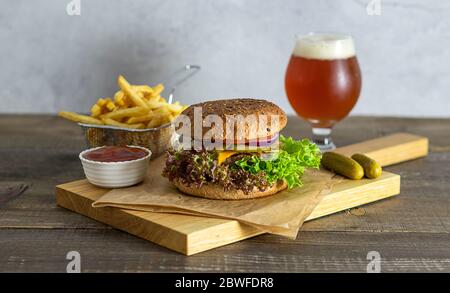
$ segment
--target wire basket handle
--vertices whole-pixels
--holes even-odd
[[[168,98],[168,104],[172,104],[174,93],[177,87],[179,86],[189,79],[193,76],[200,71],[201,67],[198,65],[186,65],[184,66],[173,73],[171,75],[169,79],[171,84],[170,90]]]

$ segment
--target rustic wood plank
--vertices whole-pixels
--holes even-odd
[[[4,181],[5,182],[0,182],[0,206],[5,203],[12,199],[21,195],[29,186],[28,184],[24,182],[16,181],[12,182]]]
[[[0,272],[65,272],[67,261],[65,257],[67,252],[75,250],[81,253],[81,272],[266,272],[365,272],[368,262],[366,258],[368,252],[375,250],[381,254],[381,272],[450,272],[450,259],[447,234],[409,233],[387,233],[305,232],[295,241],[289,240],[274,236],[264,235],[197,255],[187,257],[146,241],[115,230],[78,230],[0,229]]]
[[[351,156],[356,153],[362,153],[377,161],[382,166],[387,166],[413,159],[419,158],[428,155],[428,138],[421,136],[413,135],[406,133],[397,133],[377,138],[354,144],[336,149],[336,152],[347,156]]]

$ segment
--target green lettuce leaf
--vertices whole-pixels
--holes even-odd
[[[277,151],[270,154],[268,158],[266,153],[262,156],[252,155],[246,156],[235,162],[236,166],[252,173],[264,172],[267,180],[272,184],[278,180],[286,180],[289,189],[302,185],[301,178],[306,168],[320,168],[321,153],[318,147],[313,143],[307,139],[295,140],[291,137],[285,137],[281,134],[280,139],[280,150]]]

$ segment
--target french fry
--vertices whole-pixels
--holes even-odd
[[[161,94],[164,90],[164,88],[163,84],[159,84],[157,85],[152,88],[153,92],[152,94],[153,96],[157,96]]]
[[[162,125],[170,122],[170,118],[169,115],[161,115],[160,118],[161,116],[161,121],[160,125]]]
[[[161,117],[159,116],[155,116],[152,120],[151,119],[147,125],[147,128],[153,128],[157,127],[161,125]]]
[[[92,106],[90,110],[91,116],[82,115],[72,112],[63,111],[58,114],[62,117],[77,122],[89,124],[104,124],[126,128],[144,128],[146,127],[153,128],[172,121],[187,107],[182,105],[178,102],[169,105],[166,100],[160,95],[164,91],[164,87],[161,83],[153,87],[146,85],[131,85],[121,74],[118,78],[118,83],[120,90],[115,93],[113,99],[108,97],[104,98],[100,98]]]
[[[106,104],[106,108],[110,111],[114,111],[116,109],[116,105],[111,101],[108,101]]]
[[[118,120],[118,119],[126,117],[137,116],[141,116],[147,113],[148,109],[141,107],[131,107],[133,108],[128,108],[120,109],[116,111],[107,113],[101,116],[101,118],[110,118]]]
[[[137,92],[141,92],[145,95],[146,94],[150,94],[151,96],[154,92],[154,91],[151,86],[145,85],[132,85],[131,88],[135,90]]]
[[[116,106],[120,108],[128,108],[130,103],[128,101],[126,98],[124,98],[120,100],[115,102]]]
[[[125,78],[121,75],[118,78],[118,84],[119,86],[126,95],[132,100],[135,105],[140,107],[147,108],[148,108],[148,106],[144,99],[138,95]]]
[[[155,115],[155,114],[151,112],[147,114],[142,116],[131,117],[128,119],[126,123],[131,124],[146,122],[151,120]]]
[[[148,107],[153,110],[154,109],[155,109],[165,106],[166,104],[162,102],[156,101],[151,101],[147,102]]]
[[[168,116],[170,113],[170,111],[168,107],[168,104],[164,104],[164,105],[154,110],[155,113],[161,116]]]
[[[125,106],[125,96],[122,90],[118,91],[117,91],[114,96],[114,102],[119,106]]]
[[[101,98],[99,98],[96,104],[100,107],[101,107],[105,106],[107,101],[105,99]]]
[[[140,129],[145,128],[145,124],[141,123],[134,124],[130,124],[122,123],[110,118],[102,118],[102,122],[103,120],[104,124],[114,126],[126,128]]]
[[[72,112],[64,111],[62,111],[58,113],[58,115],[66,119],[77,122],[88,124],[93,124],[100,125],[104,123],[100,120],[96,118],[89,116],[79,114]]]
[[[124,94],[122,90],[118,90],[114,95],[114,99],[116,102],[119,98],[120,99],[124,97]]]
[[[97,117],[101,115],[102,113],[102,109],[98,104],[94,104],[91,108],[91,116],[93,117]]]
[[[178,114],[182,112],[183,110],[183,106],[180,105],[179,102],[175,102],[174,104],[168,104],[167,106],[171,112]]]
[[[155,102],[159,102],[160,100],[160,96],[151,96],[153,97],[149,97],[148,100],[149,103]]]

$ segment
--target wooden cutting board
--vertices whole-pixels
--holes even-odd
[[[89,217],[116,228],[184,254],[190,255],[259,235],[263,233],[255,228],[234,220],[219,219],[185,215],[135,211],[110,207],[100,208],[94,208],[90,205],[109,190],[101,188],[92,185],[84,179],[56,186],[56,203],[60,206]],[[365,179],[359,180],[344,180],[333,188],[332,192],[324,197],[320,203],[306,220],[310,220],[392,196],[400,194],[400,176],[395,174],[384,171],[381,177],[374,180]],[[404,161],[426,156],[428,152],[428,138],[402,133],[387,136],[340,148],[335,151],[348,155],[356,153],[363,153],[377,160],[382,166],[386,166]]]

